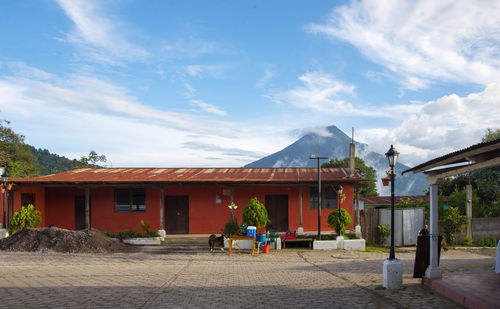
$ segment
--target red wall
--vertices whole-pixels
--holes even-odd
[[[103,187],[90,189],[91,203],[91,224],[93,228],[115,232],[133,229],[141,231],[140,224],[141,219],[151,224],[151,230],[158,230],[160,226],[160,190],[152,187],[146,188],[146,212],[114,212],[114,187]],[[170,187],[164,190],[164,195],[187,195],[189,199],[189,234],[221,233],[230,218],[230,196],[222,194],[230,191],[222,186],[180,186],[178,187]],[[42,226],[51,225],[68,229],[75,229],[75,196],[85,196],[85,190],[73,187],[26,187],[15,191],[14,200],[14,212],[20,208],[20,193],[35,193],[35,205],[42,213],[44,219]],[[260,202],[264,204],[266,195],[275,194],[288,195],[289,230],[296,230],[299,226],[299,188],[284,186],[242,186],[234,189],[234,202],[238,207],[235,211],[235,216],[239,223],[242,223],[242,211],[251,198],[257,197]],[[317,231],[317,210],[309,210],[309,187],[303,187],[302,194],[303,225],[304,231]],[[353,216],[353,187],[344,184],[344,190],[346,198],[341,206]],[[327,218],[332,209],[324,209],[321,213],[321,231],[334,231],[327,224]],[[221,204],[216,204],[216,195],[221,196]]]

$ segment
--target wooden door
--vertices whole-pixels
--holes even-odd
[[[85,196],[76,196],[75,199],[75,230],[81,230],[86,229],[85,218]],[[89,213],[90,218],[91,218],[90,211],[91,211],[91,207],[90,206]],[[89,203],[90,205],[90,200]]]
[[[277,230],[281,232],[288,230],[288,195],[266,195],[265,200],[265,205],[268,212],[269,218],[271,221],[267,228],[270,229]]]
[[[188,196],[165,196],[165,229],[167,234],[189,234],[189,200]]]

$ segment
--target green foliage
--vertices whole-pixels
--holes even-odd
[[[385,242],[390,233],[391,229],[389,224],[384,224],[386,225],[379,225],[377,226],[377,230],[379,237],[379,244],[381,245],[385,244]]]
[[[492,237],[494,238],[490,238],[478,240],[473,242],[474,247],[475,246],[482,247],[496,247],[497,245],[497,237]]]
[[[78,160],[72,160],[65,157],[50,153],[48,149],[37,149],[33,146],[29,146],[31,152],[35,158],[38,164],[39,168],[39,175],[47,175],[64,172],[70,170],[74,169],[76,164],[78,164]]]
[[[453,245],[455,240],[455,234],[462,231],[467,225],[468,220],[466,216],[460,214],[459,208],[455,207],[450,207],[450,209],[445,212],[445,217],[443,221],[444,231],[445,236],[447,244]]]
[[[339,212],[338,208],[334,210],[328,215],[327,221],[329,226],[334,228],[338,235],[345,235],[345,231],[346,227],[350,225],[352,221],[352,220],[349,214],[345,209],[341,208],[341,212],[340,221],[339,218]]]
[[[246,233],[248,225],[244,223],[242,223],[239,227],[238,235],[241,236],[246,236]]]
[[[482,142],[486,142],[493,141],[500,138],[500,128],[494,129],[492,129],[488,128],[487,131],[482,139]]]
[[[38,172],[38,165],[33,155],[30,151],[29,145],[24,143],[24,136],[16,133],[11,129],[5,126],[0,121],[0,166],[6,167],[7,171],[11,177],[21,177],[36,176]],[[5,123],[10,124],[6,120]]]
[[[142,220],[140,222],[141,227],[143,231],[142,237],[157,237],[159,236],[157,231],[151,231],[150,228],[150,223],[147,223]]]
[[[472,244],[472,237],[468,236],[465,236],[462,243],[465,246],[471,246]]]
[[[229,220],[225,225],[223,233],[227,236],[238,235],[239,233],[239,226],[236,219],[233,221]]]
[[[15,212],[12,218],[8,223],[7,227],[10,235],[11,235],[18,231],[28,228],[34,228],[39,225],[42,221],[41,213],[37,210],[35,210],[34,205],[30,204],[22,207],[19,211]]]
[[[256,226],[256,228],[264,227],[270,223],[267,210],[263,204],[259,202],[257,198],[252,198],[248,203],[243,211],[242,215],[242,219],[244,223],[245,223],[249,226]]]
[[[368,179],[368,181],[364,183],[364,187],[361,188],[359,192],[360,196],[379,196],[376,187],[376,170],[372,167],[365,164],[364,160],[358,157],[355,157],[355,170],[364,178]],[[329,162],[322,164],[322,167],[328,167],[333,168],[340,167],[349,168],[349,158],[347,158],[340,160],[336,158],[329,161]]]
[[[78,161],[76,161],[75,168],[95,168],[102,167],[100,163],[106,163],[107,159],[105,155],[101,155],[97,154],[94,150],[91,150],[88,156],[84,156]]]

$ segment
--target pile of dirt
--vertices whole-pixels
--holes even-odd
[[[129,246],[120,242],[118,239],[114,239],[106,236],[101,232],[95,229],[76,231],[53,227],[46,227],[44,228],[25,229],[17,232],[11,236],[0,240],[0,249],[7,251],[29,251],[33,252],[38,251],[52,251],[66,253],[109,253],[129,251]]]

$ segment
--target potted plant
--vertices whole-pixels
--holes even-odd
[[[263,228],[270,223],[267,210],[263,204],[259,202],[257,198],[252,198],[248,203],[244,209],[242,214],[242,218],[243,222],[249,226],[254,226],[258,229]],[[263,235],[259,233],[256,238],[256,241],[260,241],[262,244],[266,241],[265,232]]]

